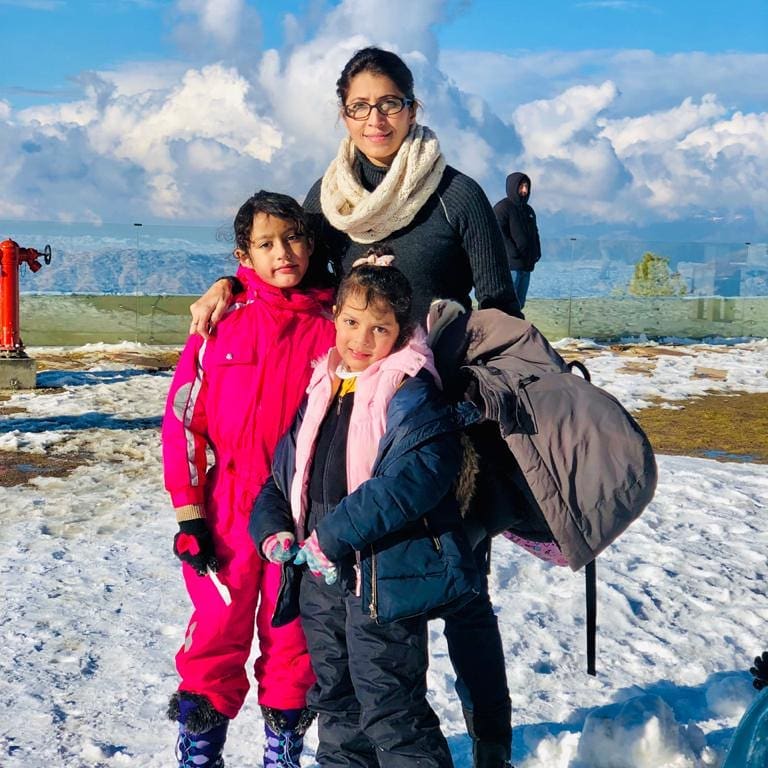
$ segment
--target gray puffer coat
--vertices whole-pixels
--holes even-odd
[[[444,329],[433,346],[436,364],[448,391],[455,399],[470,399],[478,406],[486,422],[477,442],[480,455],[481,477],[467,527],[480,526],[482,533],[493,535],[507,529],[536,541],[555,540],[574,571],[591,561],[642,512],[654,495],[658,475],[652,447],[638,424],[613,396],[569,371],[569,366],[531,323],[489,308],[462,315]]]

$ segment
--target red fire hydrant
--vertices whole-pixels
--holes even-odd
[[[19,267],[25,262],[33,273],[41,269],[40,257],[48,265],[51,261],[51,245],[46,245],[42,253],[34,248],[22,248],[14,241],[10,239],[0,242],[0,358],[26,357],[20,334],[20,314]]]

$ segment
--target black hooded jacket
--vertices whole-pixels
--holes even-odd
[[[541,254],[540,239],[534,210],[528,203],[531,191],[530,177],[521,172],[515,172],[508,176],[506,182],[507,196],[494,205],[493,209],[504,238],[510,270],[532,271]],[[527,181],[530,193],[525,197],[521,197],[518,191],[521,181]]]

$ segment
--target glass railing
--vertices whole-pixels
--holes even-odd
[[[565,336],[611,339],[636,336],[685,338],[768,336],[768,243],[712,243],[559,239],[544,239],[542,243],[543,258],[532,275],[525,315],[552,339]]]
[[[542,238],[542,258],[532,276],[525,313],[551,340],[567,336],[612,339],[643,336],[699,338],[768,336],[768,243],[696,243]],[[27,345],[57,344],[128,340],[174,344],[183,342],[188,325],[188,304],[219,276],[236,270],[231,235],[227,228],[130,224],[98,225],[0,221],[0,238],[10,237],[22,246],[41,249],[49,243],[53,251],[52,262],[34,274],[22,266],[20,277],[22,297],[22,336]]]

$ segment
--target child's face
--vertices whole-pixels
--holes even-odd
[[[390,307],[382,303],[364,305],[366,299],[358,294],[351,293],[335,318],[336,336],[336,347],[347,369],[356,372],[363,371],[375,362],[387,356],[392,352],[400,332],[399,326],[394,313]]]
[[[261,279],[268,284],[280,288],[292,288],[297,286],[303,278],[307,270],[312,252],[312,243],[307,235],[298,233],[295,222],[258,212],[254,217],[249,250],[244,251],[238,248],[235,252],[241,263],[252,268]]]

